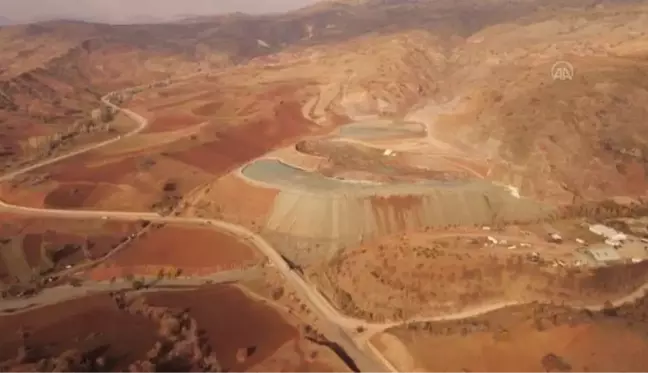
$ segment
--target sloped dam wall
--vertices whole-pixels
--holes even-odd
[[[419,230],[429,227],[437,228],[455,225],[467,226],[542,219],[550,215],[553,209],[536,201],[514,197],[507,188],[480,181],[458,182],[449,183],[434,181],[421,183],[379,184],[353,183],[328,178],[293,168],[276,160],[258,160],[242,170],[245,176],[265,184],[272,184],[281,190],[266,221],[264,235],[273,244],[289,259],[303,265],[329,258],[335,255],[339,249],[358,244],[362,241],[383,235],[408,230]]]

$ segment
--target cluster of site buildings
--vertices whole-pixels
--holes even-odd
[[[589,231],[603,238],[605,242],[599,243],[587,244],[581,240],[576,240],[583,246],[576,250],[575,257],[576,255],[575,265],[599,266],[611,264],[628,263],[638,263],[648,259],[648,239],[629,236],[603,224],[595,224],[589,226]]]
[[[575,238],[575,242],[578,246],[566,257],[554,260],[554,265],[563,267],[572,266],[598,267],[612,264],[631,263],[638,263],[648,259],[648,239],[625,234],[603,224],[587,225],[588,230],[595,235],[599,236],[601,240],[591,240],[603,242],[588,242],[580,238]],[[519,243],[508,246],[507,240],[500,240],[488,235],[483,247],[504,246],[511,250],[518,248],[532,248],[531,244]],[[556,244],[561,244],[565,242],[561,234],[552,228],[548,228],[547,241]],[[532,261],[538,262],[542,260],[541,252],[533,252],[527,256]],[[483,230],[490,231],[490,227],[484,226]]]

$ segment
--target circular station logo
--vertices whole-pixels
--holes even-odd
[[[572,64],[566,61],[559,61],[554,63],[551,69],[551,75],[553,80],[558,80],[563,81],[568,80],[572,80],[574,75],[574,68]]]

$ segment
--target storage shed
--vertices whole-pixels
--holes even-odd
[[[622,258],[614,247],[606,244],[596,244],[588,247],[584,252],[591,257],[595,261],[599,263],[604,263],[617,262],[622,260]]]

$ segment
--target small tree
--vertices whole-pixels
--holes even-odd
[[[165,274],[164,269],[160,269],[157,274],[157,278],[158,280],[162,280],[164,278]]]
[[[140,290],[144,288],[145,286],[144,282],[141,280],[134,280],[132,283],[132,288],[135,290]]]
[[[570,371],[573,367],[563,358],[553,353],[546,354],[541,360],[541,364],[546,372],[556,371],[563,372]]]
[[[174,182],[168,181],[170,182],[166,182],[163,187],[163,191],[168,193],[173,192],[175,192],[177,189],[177,184]]]
[[[275,301],[281,299],[284,294],[284,288],[282,287],[278,287],[280,288],[275,289],[272,294],[272,297]]]
[[[605,316],[609,316],[613,317],[618,315],[617,310],[612,303],[609,300],[605,302],[603,307],[603,311],[602,311]]]
[[[114,114],[112,110],[108,105],[102,104],[100,108],[100,118],[101,122],[106,123],[111,122],[114,118]]]

